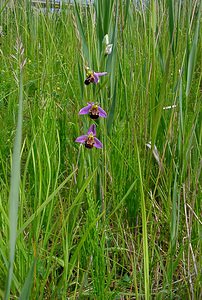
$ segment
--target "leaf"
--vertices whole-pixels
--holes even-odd
[[[108,134],[110,134],[112,126],[112,125],[114,118],[115,109],[116,99],[116,83],[115,83],[113,96],[112,100],[112,104],[110,110],[107,122],[107,130]]]
[[[191,84],[192,79],[195,66],[197,53],[198,38],[199,34],[200,20],[200,10],[199,8],[198,18],[193,41],[189,57],[188,64],[187,84],[186,87],[186,96],[188,96],[190,90]]]
[[[75,13],[77,22],[78,30],[80,35],[83,48],[83,52],[85,57],[89,64],[91,64],[90,59],[88,47],[85,35],[83,26],[81,20],[80,15],[78,10],[78,6],[76,2],[77,1],[74,1],[75,7],[74,5],[75,9]]]
[[[13,276],[13,269],[15,257],[15,252],[17,233],[18,211],[19,196],[20,182],[20,173],[21,155],[22,133],[23,111],[23,76],[22,69],[20,73],[19,88],[19,103],[18,116],[16,134],[14,144],[12,159],[11,180],[10,184],[9,205],[9,231],[10,235],[9,246],[9,254],[8,275],[4,299],[6,300],[9,299],[10,291],[11,284]]]
[[[31,265],[30,269],[23,286],[22,289],[21,294],[19,298],[19,300],[28,300],[30,295],[31,289],[33,282],[34,269],[36,264],[36,259],[34,259]]]

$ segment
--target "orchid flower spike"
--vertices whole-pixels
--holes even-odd
[[[96,125],[94,124],[92,124],[88,130],[87,134],[85,135],[80,136],[74,141],[85,145],[85,147],[90,149],[94,147],[97,148],[102,148],[103,146],[101,142],[96,137]]]
[[[87,72],[86,73],[87,77],[84,82],[87,85],[91,84],[89,83],[93,83],[97,84],[99,81],[99,77],[107,75],[107,72],[98,72],[90,71],[88,68],[88,70],[86,69]]]
[[[107,113],[97,104],[96,104],[93,102],[88,102],[88,105],[84,107],[79,111],[79,115],[89,114],[90,118],[93,119],[98,119],[100,117],[106,118],[107,117]]]

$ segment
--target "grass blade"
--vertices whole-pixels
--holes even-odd
[[[193,41],[189,57],[188,64],[187,84],[186,87],[186,96],[188,96],[190,91],[191,83],[193,76],[194,68],[195,68],[197,52],[198,44],[198,40],[200,24],[200,18],[202,5],[200,5],[198,15],[196,27]]]
[[[83,24],[82,25],[81,19],[78,8],[78,5],[75,0],[74,2],[75,12],[76,17],[77,25],[81,40],[83,49],[84,56],[88,63],[91,65],[90,61],[90,57],[88,48],[87,41],[85,35]]]
[[[15,252],[17,232],[18,212],[19,195],[20,183],[20,171],[21,155],[22,133],[23,111],[23,68],[20,68],[19,92],[19,101],[18,116],[16,134],[14,144],[12,159],[11,179],[10,184],[9,207],[9,230],[10,234],[9,245],[9,263],[8,276],[4,300],[9,299],[11,285],[13,274],[13,269],[15,257]]]
[[[32,285],[33,282],[34,270],[36,263],[36,259],[34,259],[32,263],[26,279],[24,284],[22,288],[21,294],[19,298],[19,300],[22,300],[29,299]]]
[[[141,204],[142,223],[143,237],[143,246],[144,266],[144,280],[145,300],[149,300],[150,298],[150,289],[149,270],[149,259],[148,244],[147,225],[146,207],[145,204],[145,198],[143,186],[143,182],[141,166],[139,151],[137,141],[136,139],[136,146],[137,156],[139,171],[140,184]]]

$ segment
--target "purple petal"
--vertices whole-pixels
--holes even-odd
[[[107,72],[94,72],[94,77],[95,75],[99,77],[107,75]]]
[[[91,106],[94,105],[94,102],[87,102],[89,106],[90,104]]]
[[[75,141],[75,142],[84,143],[85,143],[85,142],[88,137],[87,135],[81,135],[83,136],[79,136]]]
[[[103,146],[103,145],[95,136],[94,138],[94,142],[95,142],[93,146],[97,148],[102,148]]]
[[[91,107],[92,107],[92,103],[91,105],[90,102],[88,106],[84,107],[79,111],[79,115],[88,114]]]
[[[106,75],[107,75],[107,72],[95,72],[93,73],[94,79],[94,83],[96,83],[97,84],[99,80],[99,77]]]
[[[99,73],[94,73],[94,83],[97,84],[99,80],[99,76],[97,74]]]
[[[99,116],[105,118],[107,117],[107,113],[99,106],[98,105]]]
[[[96,136],[96,125],[94,124],[92,124],[88,130],[87,134],[89,135],[91,133],[94,135],[92,136]]]

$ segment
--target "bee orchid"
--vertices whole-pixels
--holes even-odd
[[[88,102],[88,105],[84,107],[79,111],[79,115],[89,114],[90,118],[93,119],[98,119],[100,117],[106,118],[107,117],[107,113],[97,104],[96,104],[93,102]]]
[[[87,77],[84,82],[87,85],[91,84],[89,83],[93,83],[97,84],[99,81],[99,77],[107,75],[107,72],[98,72],[90,71],[88,68],[86,74]]]
[[[75,141],[76,142],[80,143],[85,145],[86,148],[92,149],[93,147],[98,148],[102,148],[103,146],[101,142],[96,137],[96,125],[94,124],[90,126],[86,135],[79,136]]]

